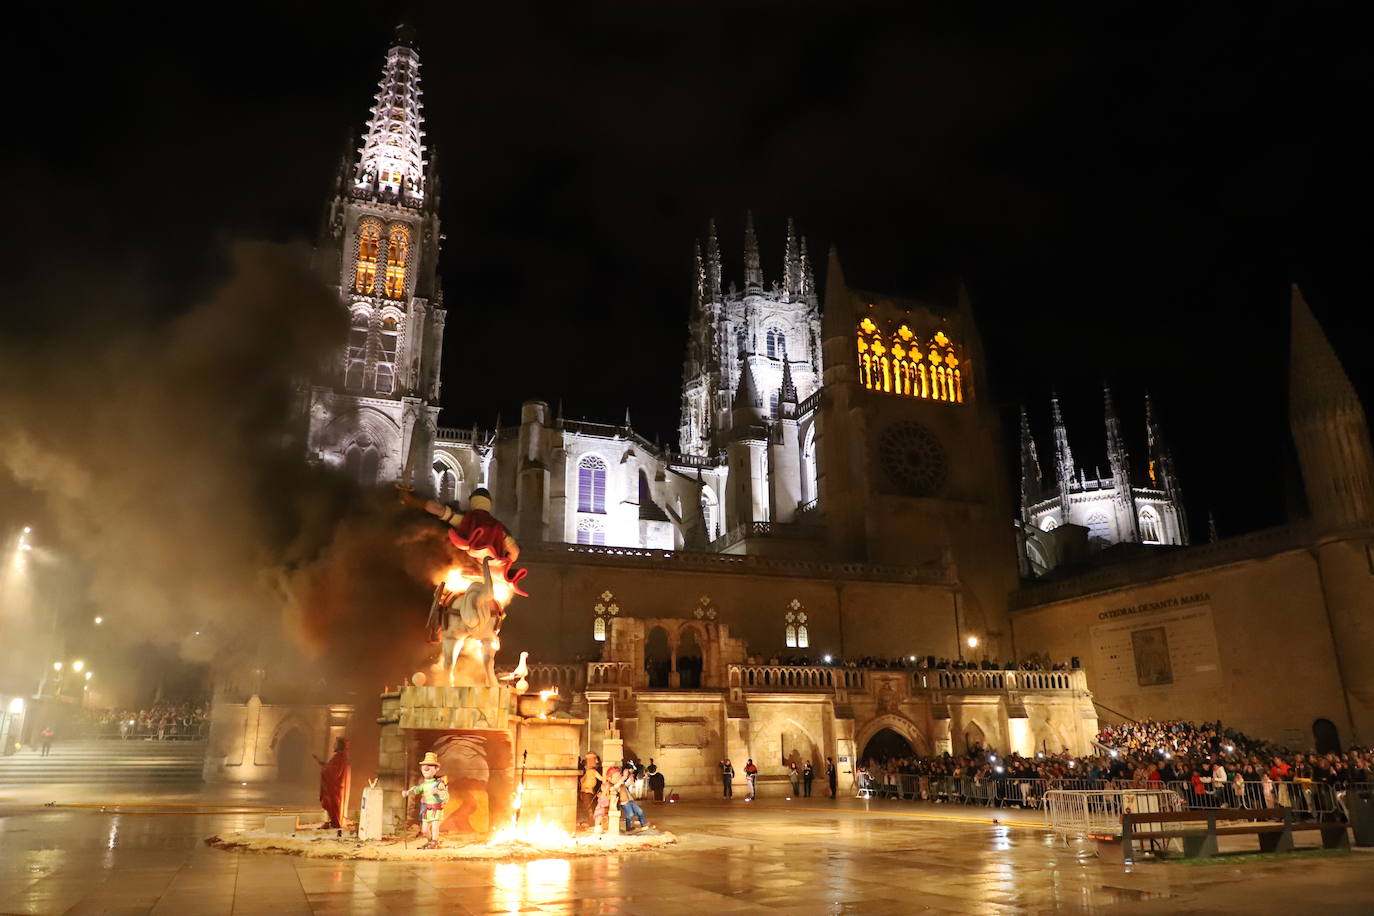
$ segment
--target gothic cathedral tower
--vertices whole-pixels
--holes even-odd
[[[439,186],[433,162],[425,158],[419,57],[410,28],[401,25],[387,54],[379,86],[356,158],[342,163],[316,258],[328,284],[336,289],[351,318],[347,345],[332,368],[330,384],[313,388],[310,395],[308,451],[313,458],[343,469],[363,486],[405,479],[423,492],[433,491],[431,465],[438,411],[440,362],[445,314],[437,270],[440,243]]]
[[[824,373],[817,433],[819,494],[835,556],[881,564],[912,565],[943,560],[960,582],[955,613],[961,641],[976,635],[988,653],[1009,652],[1011,647],[998,641],[1006,632],[1007,600],[1017,581],[1011,497],[1002,460],[1002,440],[998,412],[985,399],[986,383],[979,336],[964,290],[955,309],[853,289],[846,282],[837,254],[832,249],[827,272],[823,319]]]

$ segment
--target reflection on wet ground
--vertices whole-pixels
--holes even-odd
[[[1098,863],[1090,848],[1060,841],[1029,825],[1039,821],[1033,812],[984,812],[891,802],[813,800],[650,805],[650,817],[678,834],[682,843],[671,851],[592,860],[413,864],[321,860],[220,852],[202,844],[210,834],[260,824],[261,812],[245,806],[279,804],[310,812],[311,792],[277,793],[238,787],[187,793],[82,787],[46,786],[17,792],[0,787],[0,914],[175,914],[181,916],[474,913],[639,914],[646,916],[715,916],[719,914],[840,914],[1109,912],[1114,913],[1374,913],[1374,853],[1356,852],[1343,857],[1202,866],[1148,863],[1125,869]],[[43,807],[49,800],[95,807]]]

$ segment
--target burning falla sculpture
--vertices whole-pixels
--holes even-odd
[[[509,604],[515,595],[527,596],[520,584],[527,570],[513,568],[520,551],[518,543],[491,513],[490,493],[479,487],[470,497],[467,512],[460,512],[436,500],[420,500],[407,488],[398,488],[403,504],[425,510],[449,525],[448,537],[459,552],[457,562],[435,588],[427,629],[440,635],[441,653],[435,668],[436,682],[446,681],[448,686],[498,686],[494,665],[496,652],[500,647],[499,632]]]

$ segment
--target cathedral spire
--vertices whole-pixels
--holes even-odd
[[[1106,449],[1115,491],[1115,497],[1123,509],[1122,516],[1126,521],[1125,530],[1132,541],[1140,540],[1130,475],[1129,458],[1121,432],[1119,420],[1115,412],[1110,389],[1105,383],[1103,388]]]
[[[1155,415],[1151,398],[1147,390],[1145,397],[1145,409],[1148,461],[1148,474],[1151,486],[1162,489],[1173,504],[1177,516],[1181,543],[1187,545],[1190,541],[1186,515],[1183,508],[1181,486],[1179,482],[1172,455],[1163,435],[1162,428]]]
[[[790,363],[784,347],[782,363],[783,363],[781,384],[779,398],[780,404],[790,404],[794,406],[798,403],[798,394],[790,368]]]
[[[354,179],[356,189],[380,195],[395,195],[403,200],[418,203],[424,201],[426,168],[420,81],[420,60],[414,46],[414,31],[402,23],[396,30],[396,36],[389,48],[359,153]]]
[[[707,302],[707,288],[706,271],[700,241],[696,240],[694,254],[694,298],[693,302],[694,308],[699,309]]]
[[[1032,435],[1026,409],[1023,404],[1020,409],[1021,468],[1022,476],[1022,501],[1023,517],[1029,519],[1029,506],[1040,499],[1042,490],[1042,478],[1035,441]]]
[[[800,238],[799,263],[798,298],[814,298],[816,294],[816,287],[814,275],[808,254],[806,236]]]
[[[1298,451],[1308,503],[1314,520],[1323,528],[1337,528],[1374,521],[1374,452],[1364,409],[1344,369],[1296,283],[1291,294],[1291,340],[1289,402],[1290,425]]]
[[[801,257],[793,220],[789,217],[787,224],[786,244],[784,253],[783,290],[786,297],[790,302],[800,298],[801,276]]]
[[[760,252],[751,211],[746,210],[744,263],[745,267],[745,292],[761,292],[763,288],[763,274],[761,266]]]
[[[1067,432],[1057,395],[1052,393],[1052,424],[1055,447],[1056,478],[1066,523],[1068,519],[1068,497],[1075,475],[1074,462],[1068,439]]]
[[[757,424],[761,418],[762,403],[747,357],[740,357],[739,381],[733,403],[733,425],[738,428]]]
[[[709,301],[715,302],[720,300],[722,289],[722,270],[719,243],[714,218],[708,222],[708,233],[705,269],[705,289]]]

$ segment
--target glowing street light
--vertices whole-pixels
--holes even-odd
[[[63,669],[63,663],[59,661],[53,662],[53,670],[59,672]]]
[[[967,639],[967,644],[970,649],[974,649],[978,647],[979,641],[976,636],[969,636]]]
[[[24,535],[25,534],[30,534],[32,530],[30,526],[25,526],[23,530]]]
[[[94,624],[99,625],[103,623],[103,616],[96,616],[94,619]]]
[[[72,662],[72,667],[75,672],[80,673],[84,668],[84,661],[79,659]]]
[[[92,677],[94,672],[88,670],[85,674],[85,678],[88,682]]]

